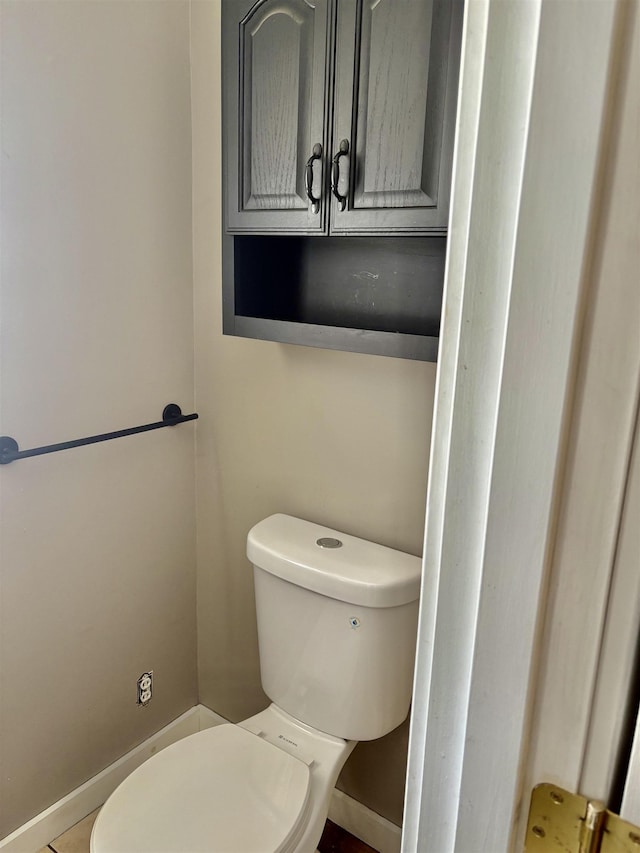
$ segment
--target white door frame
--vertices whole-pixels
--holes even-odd
[[[634,648],[638,637],[640,617],[640,523],[640,416],[636,423],[636,429],[624,509],[617,551],[617,564],[629,565],[633,570],[623,572],[620,581],[614,583],[609,608],[612,613],[611,625],[618,625],[624,631],[633,632]],[[626,776],[620,812],[625,820],[640,826],[640,715],[635,723],[635,734]],[[611,679],[598,678],[602,700],[596,707],[609,708],[616,705],[616,685],[610,683]],[[620,643],[613,640],[619,631],[605,631],[603,646],[603,659],[607,661],[613,654],[619,659]],[[623,672],[628,662],[623,654]],[[622,643],[625,652],[627,644]]]
[[[543,779],[607,802],[612,791],[640,627],[640,552],[637,535],[637,436],[635,470],[631,460],[637,416],[640,376],[640,11],[637,1],[620,5],[608,100],[607,133],[600,171],[600,192],[593,219],[593,252],[588,271],[587,296],[567,454],[558,513],[532,713],[531,745],[523,776],[524,791]]]
[[[612,93],[631,4],[626,0],[524,0],[469,0],[466,5],[448,259],[427,502],[423,579],[403,837],[404,853],[500,853],[514,848],[528,758],[526,746],[533,718],[546,607],[577,387],[589,386],[579,371],[595,258],[593,249],[603,197],[602,163],[611,144]],[[630,397],[617,428],[630,439],[635,408],[640,352],[618,359],[626,370],[622,391]],[[637,302],[609,316],[608,335],[628,310],[634,320]],[[637,283],[638,259],[631,240],[626,270]],[[573,745],[555,740],[557,766]],[[579,618],[569,620],[572,640],[584,626]],[[601,620],[606,606],[606,592],[599,605]]]

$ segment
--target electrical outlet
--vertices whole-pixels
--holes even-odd
[[[149,671],[142,674],[137,681],[137,704],[144,706],[148,704],[152,698],[153,680],[153,671]]]

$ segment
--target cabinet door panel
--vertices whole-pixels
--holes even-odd
[[[322,233],[326,219],[325,205],[316,213],[312,208],[305,184],[306,165],[316,144],[325,145],[325,71],[327,36],[327,0],[262,0],[252,3],[225,0],[223,7],[226,145],[228,229],[233,232],[295,232]],[[314,159],[310,191],[315,198],[321,197],[323,183],[322,160]]]
[[[361,231],[410,232],[445,229],[447,224],[462,6],[461,0],[340,0],[338,7],[336,63],[336,108],[334,122],[334,149],[342,139],[350,140],[350,153],[340,160],[342,179],[337,190],[348,197],[348,204],[343,212],[335,201],[332,210],[333,233]]]

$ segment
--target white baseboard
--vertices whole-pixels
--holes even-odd
[[[399,853],[401,846],[401,828],[338,789],[334,789],[328,816],[330,820],[361,840],[380,853]]]
[[[0,853],[35,853],[104,803],[108,797],[129,774],[159,750],[193,733],[229,721],[202,705],[196,705],[134,749],[73,791],[0,841]],[[400,853],[400,828],[341,791],[334,790],[329,813],[330,819],[381,853]]]
[[[200,705],[192,708],[95,776],[0,841],[0,853],[35,853],[105,802],[108,797],[123,780],[140,765],[158,751],[183,738],[200,730],[227,721]]]
[[[201,704],[196,706],[194,710],[198,713],[198,730],[200,731],[217,725],[229,723],[229,721],[220,715]]]

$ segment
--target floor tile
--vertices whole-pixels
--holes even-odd
[[[53,849],[56,853],[89,853],[89,847],[91,831],[99,810],[99,808],[50,843],[49,847]]]
[[[376,853],[378,852],[331,821],[327,820],[323,834],[318,846],[319,853]]]

